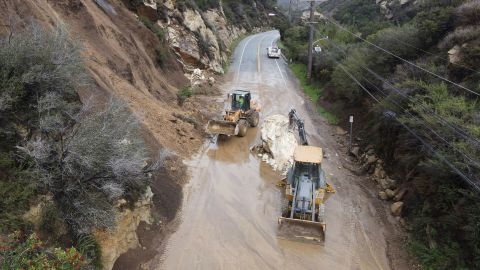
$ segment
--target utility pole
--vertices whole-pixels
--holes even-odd
[[[350,128],[349,145],[349,153],[352,149],[352,145],[353,131],[353,115],[350,115],[349,118]]]
[[[292,21],[292,13],[291,15],[292,11],[292,1],[294,0],[290,0],[289,3],[288,18],[290,24]]]
[[[313,44],[314,24],[314,5],[315,1],[311,0],[313,1],[310,1],[310,15],[309,30],[309,34],[308,53],[308,63],[307,74],[307,78],[309,85],[311,82],[311,78],[313,59]]]

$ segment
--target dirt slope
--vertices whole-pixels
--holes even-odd
[[[128,102],[134,112],[142,119],[146,128],[160,145],[169,149],[184,157],[190,155],[202,143],[202,132],[183,120],[191,117],[201,119],[197,109],[193,112],[189,112],[177,105],[177,88],[188,84],[180,65],[176,60],[170,60],[163,71],[154,61],[154,49],[158,42],[155,36],[129,11],[118,1],[70,0],[5,0],[0,3],[0,23],[5,26],[0,30],[3,35],[13,30],[19,29],[35,20],[45,26],[50,27],[58,23],[63,23],[70,32],[72,37],[80,40],[83,44],[86,63],[94,81],[94,87],[81,94],[84,99],[92,94],[96,100],[106,100],[100,96],[111,95],[118,96]],[[180,119],[174,115],[184,115],[188,118]],[[194,109],[199,106],[186,106]],[[98,2],[104,4],[99,7]]]

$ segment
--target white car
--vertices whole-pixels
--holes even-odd
[[[271,46],[267,47],[267,54],[269,58],[280,58],[281,53],[281,49],[275,46]]]

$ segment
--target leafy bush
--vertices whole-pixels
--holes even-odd
[[[464,25],[476,25],[480,24],[480,16],[479,18],[480,10],[480,2],[478,1],[465,1],[462,5],[457,8],[455,12],[456,20],[459,24]]]
[[[307,48],[308,36],[308,32],[304,26],[295,26],[285,30],[285,35],[283,39],[283,43],[287,49],[284,53],[285,53],[287,58],[297,61],[305,58],[308,50]]]
[[[220,2],[219,0],[196,0],[194,1],[200,10],[205,11],[209,9],[219,8]]]
[[[54,203],[50,202],[42,208],[41,218],[40,225],[40,230],[48,234],[50,239],[52,239],[55,241],[59,240],[60,235],[61,237],[62,230],[61,230],[64,225],[62,213]]]
[[[163,45],[159,45],[155,47],[155,58],[158,64],[160,64],[160,66],[165,67],[165,65],[171,57],[171,53],[169,50],[168,46]]]
[[[52,194],[56,205],[71,231],[77,234],[88,233],[94,228],[113,228],[115,224],[115,213],[112,205],[120,196],[131,202],[136,201],[148,183],[148,170],[156,169],[156,163],[151,166],[146,166],[149,160],[138,122],[123,103],[114,99],[104,108],[93,110],[87,105],[81,106],[76,90],[88,86],[89,78],[84,68],[80,52],[81,47],[74,41],[70,40],[64,27],[59,26],[52,32],[48,32],[36,25],[32,25],[23,32],[15,34],[10,40],[0,40],[0,86],[2,90],[0,97],[2,106],[0,110],[0,133],[10,137],[13,145],[5,144],[0,149],[2,164],[10,167],[0,177],[1,193],[8,192],[0,200],[2,207],[0,217],[11,228],[19,227],[22,210],[28,209],[30,198],[38,192]],[[54,220],[56,215],[55,211],[47,211],[45,217],[50,221]],[[47,230],[54,230],[46,221],[42,227]]]
[[[74,248],[61,249],[59,248],[47,248],[41,240],[34,233],[25,238],[24,240],[21,234],[17,232],[11,235],[5,247],[0,248],[0,257],[3,257],[2,269],[30,269],[28,270],[45,269],[71,270],[78,269],[88,269],[88,261]]]
[[[23,31],[13,33],[12,38],[0,39],[0,106],[0,137],[2,141],[0,145],[0,209],[0,221],[3,225],[3,229],[17,229],[27,225],[22,220],[21,216],[29,207],[30,201],[38,192],[38,187],[33,183],[31,173],[25,169],[28,165],[18,160],[15,146],[20,142],[26,140],[36,131],[48,133],[68,126],[75,122],[72,116],[77,112],[80,106],[75,89],[86,86],[89,80],[83,65],[83,60],[80,55],[80,47],[78,43],[69,39],[66,29],[61,25],[57,26],[52,32],[48,32],[36,24],[32,24]]]
[[[23,218],[23,214],[29,209],[31,200],[36,196],[36,188],[20,170],[8,168],[10,170],[8,179],[2,179],[0,176],[0,225],[1,223],[0,233],[5,233],[12,230],[25,229],[30,225],[26,223]],[[0,170],[4,170],[1,167]]]
[[[336,117],[331,113],[327,111],[318,104],[319,97],[323,94],[323,90],[321,86],[317,83],[309,84],[307,79],[306,74],[307,69],[305,65],[301,64],[291,64],[290,67],[292,71],[299,80],[304,92],[308,95],[315,105],[318,113],[325,117],[330,124],[336,124],[338,121]]]
[[[178,104],[181,106],[187,98],[191,97],[193,94],[192,90],[190,86],[184,86],[177,95]]]
[[[341,23],[347,25],[355,25],[357,29],[363,36],[367,36],[389,25],[389,23],[379,11],[379,7],[377,6],[376,2],[367,0],[352,0],[348,1],[345,1],[337,7],[337,9],[333,17]]]
[[[369,41],[401,57],[409,59],[417,55],[418,51],[415,47],[422,47],[421,41],[422,41],[421,37],[417,28],[412,25],[407,24],[400,27],[395,27],[385,28],[368,37]],[[377,50],[376,52],[381,52]]]
[[[85,256],[90,263],[92,265],[97,269],[103,269],[103,267],[101,257],[101,250],[100,246],[93,235],[89,234],[85,234],[79,236],[76,242],[76,245],[79,252]]]
[[[143,23],[145,27],[152,31],[153,31],[154,27],[154,25],[149,18],[142,16],[138,16],[139,20]]]
[[[195,32],[195,34],[197,41],[199,50],[201,54],[208,55],[206,56],[210,59],[212,59],[215,57],[210,49],[210,45],[203,35],[197,32]]]

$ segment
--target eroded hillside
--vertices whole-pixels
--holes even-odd
[[[39,25],[48,31],[60,26],[67,30],[70,38],[82,46],[81,53],[89,76],[90,85],[80,88],[78,93],[83,103],[96,105],[101,109],[113,97],[125,101],[130,110],[141,123],[150,154],[155,157],[159,151],[164,163],[161,170],[153,174],[151,184],[137,202],[121,198],[113,203],[117,211],[117,228],[112,232],[106,231],[100,226],[95,233],[102,252],[102,260],[104,269],[111,269],[118,257],[130,249],[141,249],[136,231],[139,224],[151,223],[151,232],[161,236],[167,223],[173,219],[181,202],[181,187],[187,176],[182,167],[181,160],[192,155],[204,142],[204,125],[211,114],[218,110],[210,95],[216,93],[215,74],[222,74],[228,63],[230,49],[235,39],[262,24],[261,16],[265,16],[264,0],[246,9],[242,2],[227,1],[223,7],[214,0],[199,7],[192,1],[51,0],[14,0],[0,2],[0,35],[7,40],[33,25]],[[36,230],[44,212],[42,208],[57,198],[42,190],[28,198],[32,206],[25,217],[27,226]],[[62,224],[62,243],[67,245],[73,241],[68,224]],[[20,143],[31,139],[31,133],[21,133]],[[26,126],[16,126],[16,130],[29,130]],[[0,178],[10,175],[0,171]],[[235,20],[242,20],[242,24],[235,24]],[[8,231],[1,230],[1,234],[6,235]],[[226,13],[231,15],[227,20]]]

